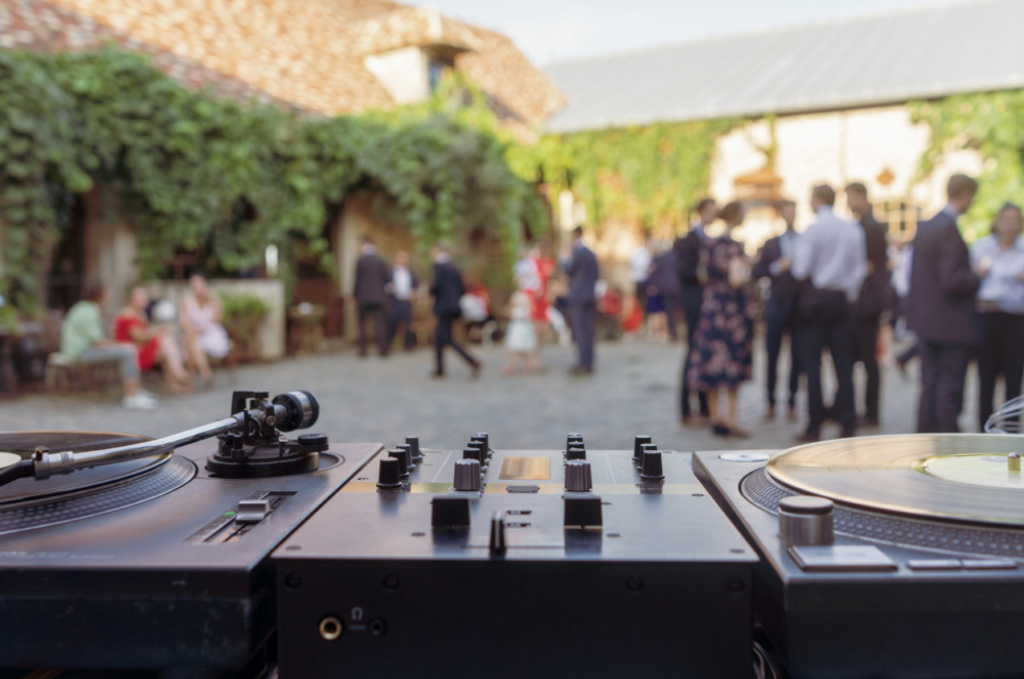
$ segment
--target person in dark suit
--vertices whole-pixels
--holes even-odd
[[[948,204],[931,219],[919,224],[914,241],[914,253],[909,290],[908,319],[919,340],[921,363],[921,389],[917,429],[921,433],[959,432],[958,419],[962,409],[965,377],[972,348],[979,340],[978,319],[975,298],[981,280],[972,269],[967,248],[957,226],[957,218],[969,210],[977,191],[977,181],[965,175],[957,174],[950,178],[947,187]]]
[[[706,392],[698,392],[699,410],[699,418],[693,417],[691,411],[691,392],[689,386],[688,374],[696,329],[700,319],[703,295],[702,270],[702,254],[710,244],[704,230],[716,218],[718,210],[714,198],[705,198],[698,202],[695,210],[700,220],[693,225],[687,235],[676,240],[673,246],[680,278],[681,288],[680,298],[687,328],[687,348],[682,368],[680,397],[681,419],[684,425],[702,425],[709,416],[707,396]]]
[[[594,367],[594,344],[596,309],[595,286],[599,278],[599,266],[596,256],[582,241],[583,228],[578,225],[573,231],[573,239],[569,256],[563,259],[562,266],[569,278],[568,302],[571,326],[578,353],[578,363],[570,370],[570,374],[579,375],[592,374]]]
[[[386,288],[392,277],[388,265],[377,253],[372,240],[369,236],[363,236],[355,271],[354,297],[358,306],[358,330],[359,356],[367,356],[367,345],[366,326],[369,316],[373,318],[375,339],[381,356],[388,356],[388,344],[387,317],[385,312]]]
[[[651,277],[661,296],[666,316],[667,329],[670,342],[675,342],[678,336],[677,325],[677,319],[682,316],[682,291],[677,259],[673,249],[667,249],[654,257],[653,269]]]
[[[867,188],[863,183],[855,182],[848,185],[845,190],[849,208],[858,219],[865,236],[868,272],[853,308],[855,352],[855,361],[864,365],[866,375],[865,404],[864,414],[857,423],[861,426],[879,427],[880,372],[877,357],[878,337],[881,317],[890,295],[890,275],[887,256],[886,227],[874,218],[872,204],[868,201]]]
[[[764,307],[765,339],[767,358],[767,391],[768,405],[765,418],[774,418],[776,413],[776,392],[778,360],[784,336],[789,335],[790,354],[788,388],[788,416],[791,420],[796,418],[795,401],[799,386],[800,371],[793,323],[797,289],[797,284],[790,270],[794,249],[798,235],[794,228],[796,206],[792,200],[778,202],[777,211],[786,224],[786,232],[765,242],[753,271],[754,279],[769,278],[771,282],[770,295]]]
[[[470,366],[474,377],[478,376],[482,364],[453,340],[452,327],[455,320],[461,316],[461,298],[466,293],[461,274],[451,262],[450,255],[445,245],[435,245],[432,251],[432,258],[434,263],[432,284],[429,291],[434,298],[433,312],[437,321],[435,337],[435,348],[436,368],[431,376],[439,378],[444,377],[443,352],[445,346],[451,346]]]

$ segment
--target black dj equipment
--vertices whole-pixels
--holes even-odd
[[[961,678],[1024,676],[1024,492],[1020,468],[1024,437],[992,435],[924,435],[858,438],[803,446],[772,456],[759,452],[696,453],[693,468],[762,555],[754,585],[754,611],[792,678],[896,677]]]
[[[563,450],[525,451],[494,449],[487,435],[478,435],[462,450],[420,449],[417,438],[379,454],[273,553],[278,572],[280,673],[284,677],[439,675],[500,677],[635,676],[749,677],[751,657],[751,573],[755,555],[693,475],[690,453],[663,450],[639,436],[632,451],[587,450],[580,435],[570,435]]]
[[[235,392],[229,418],[156,441],[117,434],[33,432],[0,433],[0,621],[0,667],[133,668],[169,671],[174,676],[263,676],[274,647],[270,641],[276,626],[274,583],[269,553],[378,449],[374,444],[329,445],[326,436],[308,433],[289,440],[279,432],[312,426],[319,414],[315,399],[306,392],[290,392],[270,400],[265,392]]]

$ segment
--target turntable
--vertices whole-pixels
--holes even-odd
[[[156,670],[175,676],[260,676],[272,654],[276,621],[270,551],[346,481],[379,446],[371,444],[329,445],[326,436],[308,433],[289,440],[280,433],[313,425],[319,413],[315,398],[307,392],[290,392],[271,399],[266,392],[234,392],[229,417],[164,439],[90,432],[0,432],[0,613],[4,639],[0,647],[0,668],[47,667]]]
[[[637,437],[631,450],[587,450],[580,435],[570,433],[563,448],[527,451],[501,448],[485,434],[478,434],[461,450],[423,448],[415,438],[379,454],[273,553],[278,573],[281,677],[297,679],[345,675],[365,677],[411,674],[483,675],[492,679],[649,676],[746,677],[751,673],[751,577],[756,555],[692,474],[690,453],[660,449],[646,437]]]
[[[1007,435],[909,435],[847,439],[798,447],[776,455],[754,451],[694,454],[694,471],[763,556],[755,578],[754,611],[794,679],[813,677],[1019,677],[1024,669],[1024,646],[1019,639],[1024,623],[1024,488],[1020,468],[1024,437]]]

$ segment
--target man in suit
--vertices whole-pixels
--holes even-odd
[[[880,374],[877,357],[877,344],[881,314],[885,308],[889,293],[889,273],[887,255],[886,227],[874,218],[872,204],[868,201],[867,188],[863,183],[853,182],[846,187],[847,204],[864,230],[868,272],[853,308],[854,324],[855,362],[861,362],[864,366],[866,375],[865,404],[864,416],[858,421],[861,426],[877,427],[879,423]]]
[[[578,353],[578,362],[569,372],[575,375],[584,375],[593,373],[593,364],[596,306],[595,286],[599,278],[599,266],[595,254],[583,243],[582,236],[583,232],[582,227],[578,226],[572,231],[573,239],[569,256],[563,259],[562,266],[569,278],[568,303],[572,330]]]
[[[790,269],[798,235],[794,228],[796,206],[792,200],[778,202],[777,209],[779,216],[785,221],[786,229],[784,233],[768,240],[763,246],[753,273],[754,279],[769,278],[771,282],[770,295],[764,308],[765,338],[767,357],[767,392],[768,404],[766,418],[774,418],[776,413],[776,401],[777,365],[784,335],[789,335],[790,357],[788,388],[788,417],[795,420],[795,400],[799,385],[800,371],[793,323],[797,286]]]
[[[387,287],[390,311],[389,316],[388,345],[390,346],[394,339],[399,325],[403,327],[403,345],[406,351],[412,350],[414,343],[414,337],[411,326],[412,320],[412,304],[416,296],[419,283],[415,275],[408,267],[408,254],[403,251],[398,251],[395,256],[391,279]]]
[[[856,419],[852,378],[854,351],[851,307],[858,295],[867,271],[866,249],[863,231],[857,224],[834,214],[835,191],[825,184],[814,187],[810,202],[817,218],[796,241],[791,268],[794,277],[800,284],[797,307],[797,325],[798,347],[801,370],[807,377],[808,424],[800,442],[819,441],[825,417],[821,383],[821,355],[824,348],[829,347],[838,386],[834,406],[843,437],[855,436]]]
[[[677,258],[672,248],[658,254],[654,258],[652,278],[662,299],[666,315],[667,328],[670,341],[675,342],[678,336],[677,325],[677,318],[681,317],[682,301],[682,290]]]
[[[470,365],[473,377],[478,376],[481,368],[481,363],[475,359],[462,347],[454,341],[452,330],[453,323],[461,314],[460,302],[465,290],[461,274],[452,262],[447,247],[439,244],[432,249],[432,258],[434,263],[433,280],[430,291],[434,298],[433,312],[437,321],[435,340],[436,369],[432,376],[438,378],[444,377],[443,352],[445,346],[450,346]]]
[[[358,328],[359,356],[367,356],[367,345],[366,326],[369,316],[373,318],[375,339],[381,356],[388,356],[388,343],[387,320],[384,308],[386,297],[385,289],[391,278],[388,265],[377,253],[372,240],[369,236],[362,236],[361,241],[360,254],[356,264],[355,275],[354,296],[358,306]]]
[[[981,281],[971,267],[967,248],[957,226],[957,218],[969,210],[977,191],[977,181],[965,175],[957,174],[950,178],[947,187],[948,204],[931,219],[919,225],[913,244],[914,252],[908,301],[908,319],[919,340],[921,361],[921,389],[917,431],[923,433],[959,432],[958,419],[962,409],[964,382],[971,349],[978,339],[978,322],[975,297]]]
[[[673,246],[681,283],[681,301],[687,327],[687,348],[682,369],[680,398],[681,420],[685,425],[699,425],[708,418],[707,393],[698,391],[699,409],[699,419],[691,415],[691,394],[688,385],[687,373],[696,330],[699,321],[703,294],[702,275],[702,254],[707,240],[705,229],[717,216],[717,208],[714,198],[703,198],[696,206],[698,221],[691,228],[687,235],[676,240]]]

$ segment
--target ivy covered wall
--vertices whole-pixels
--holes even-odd
[[[390,114],[315,119],[265,105],[245,104],[186,89],[156,70],[145,58],[112,47],[96,52],[48,55],[0,50],[0,200],[3,270],[0,286],[20,309],[37,305],[53,246],[67,221],[68,195],[89,190],[95,183],[116,186],[137,230],[139,266],[144,276],[160,272],[175,249],[201,249],[223,269],[244,269],[259,263],[268,244],[278,245],[287,263],[290,245],[298,238],[329,267],[330,252],[323,235],[329,208],[352,191],[367,190],[386,193],[392,217],[406,224],[421,247],[482,227],[515,235],[545,215],[531,186],[512,172],[505,160],[507,142],[468,121],[446,114],[439,103]]]

